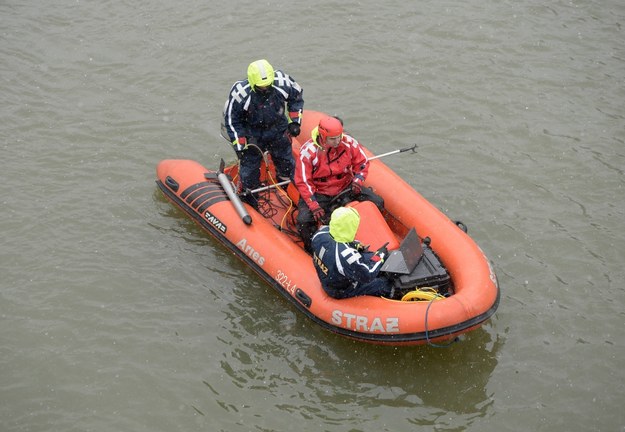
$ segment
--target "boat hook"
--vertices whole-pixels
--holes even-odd
[[[412,153],[416,153],[417,144],[416,144],[411,147],[407,147],[402,149],[398,149],[385,153],[368,158],[369,161],[372,160],[385,157],[391,155],[408,151],[412,151]],[[280,186],[285,186],[289,184],[292,180],[285,180],[274,184],[247,191],[247,193],[255,193],[263,191]]]

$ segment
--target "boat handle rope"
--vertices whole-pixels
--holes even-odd
[[[458,337],[445,344],[438,344],[431,341],[429,336],[428,321],[428,317],[430,308],[434,302],[445,298],[446,297],[440,294],[432,287],[426,287],[422,288],[418,288],[405,294],[401,299],[401,301],[428,301],[429,303],[426,309],[425,318],[425,332],[427,344],[433,347],[440,348],[446,348],[459,341]]]

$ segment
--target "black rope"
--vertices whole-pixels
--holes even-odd
[[[433,298],[429,303],[426,309],[425,318],[425,328],[426,340],[428,345],[437,348],[446,348],[450,347],[454,343],[459,341],[459,338],[457,337],[445,344],[438,344],[431,341],[429,337],[428,322],[428,318],[429,310],[432,304],[436,299],[437,298]]]

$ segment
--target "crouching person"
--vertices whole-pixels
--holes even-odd
[[[394,291],[392,281],[383,276],[379,275],[384,259],[389,253],[384,246],[375,252],[363,250],[359,242],[355,241],[355,237],[360,221],[360,216],[354,208],[348,207],[340,207],[332,212],[329,224],[321,227],[312,237],[313,261],[322,286],[329,296],[339,299],[365,295],[382,296],[392,298]]]

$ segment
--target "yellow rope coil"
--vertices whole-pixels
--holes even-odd
[[[401,301],[430,301],[444,299],[445,297],[440,294],[433,288],[426,287],[421,289],[418,288],[405,294],[401,299]]]

